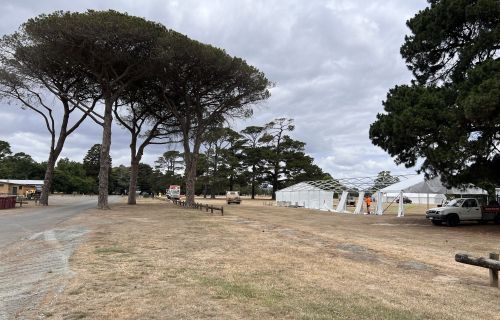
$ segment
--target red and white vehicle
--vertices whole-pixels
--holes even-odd
[[[180,197],[181,187],[178,185],[170,185],[166,192],[167,198],[170,199],[180,199]]]

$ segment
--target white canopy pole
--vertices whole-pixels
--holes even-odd
[[[353,213],[356,214],[360,214],[362,210],[364,200],[364,196],[365,192],[364,191],[360,191],[359,194],[356,205],[355,209]]]
[[[382,192],[378,190],[376,199],[377,203],[377,207],[376,212],[377,215],[381,215],[383,214],[382,201]]]
[[[398,213],[397,217],[404,217],[404,200],[403,191],[400,191],[399,196],[399,200]]]
[[[335,210],[336,212],[345,213],[346,211],[346,204],[348,193],[347,191],[343,191],[338,205],[336,210]]]

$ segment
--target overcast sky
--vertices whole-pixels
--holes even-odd
[[[427,6],[426,0],[310,0],[232,0],[180,1],[170,0],[113,1],[109,0],[89,1],[68,1],[0,0],[0,34],[11,34],[30,17],[59,10],[80,11],[113,9],[159,22],[196,40],[223,48],[230,54],[243,58],[266,74],[276,85],[271,91],[271,98],[255,108],[254,118],[236,123],[236,130],[251,125],[262,125],[277,117],[295,118],[296,129],[292,134],[293,138],[306,142],[306,152],[314,157],[316,164],[337,178],[371,176],[385,169],[398,174],[412,173],[416,170],[394,165],[393,159],[381,149],[372,145],[368,136],[369,126],[383,109],[382,103],[388,90],[397,84],[408,83],[411,77],[398,51],[408,33],[405,21]],[[13,152],[26,152],[38,161],[46,161],[49,147],[49,137],[41,118],[30,111],[0,101],[0,139],[10,142]],[[81,162],[89,147],[101,140],[100,127],[88,121],[67,140],[62,156]],[[113,133],[112,151],[113,165],[129,164],[128,133],[115,126]],[[167,148],[155,146],[146,150],[144,162],[152,164]]]

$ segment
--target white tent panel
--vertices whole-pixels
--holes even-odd
[[[303,182],[278,191],[276,193],[276,204],[279,206],[297,206],[312,209],[333,210],[333,191],[328,191]]]
[[[403,196],[410,199],[413,204],[427,204],[427,200],[429,200],[429,204],[441,204],[446,200],[446,196],[443,194],[435,194],[413,193],[404,193]],[[399,198],[399,193],[394,192],[384,193],[383,202],[392,202]]]
[[[322,210],[326,210],[330,211],[333,210],[333,192],[321,191],[320,198],[321,207],[319,208]]]

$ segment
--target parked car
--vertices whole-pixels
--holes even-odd
[[[412,200],[407,197],[403,197],[403,203],[406,204],[411,204],[412,202]],[[398,198],[396,201],[396,203],[399,203],[400,199]]]
[[[234,203],[239,204],[241,203],[241,199],[238,191],[227,191],[226,196],[227,205],[228,204]]]
[[[346,202],[348,206],[355,206],[355,197],[350,195],[347,198],[347,202]]]

